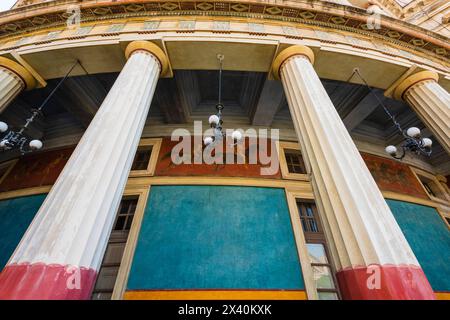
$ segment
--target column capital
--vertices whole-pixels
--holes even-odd
[[[7,69],[15,74],[19,77],[20,77],[24,84],[26,88],[26,90],[30,90],[34,88],[36,85],[36,81],[32,74],[21,65],[18,63],[12,60],[8,59],[4,57],[0,57],[0,67]]]
[[[315,59],[313,51],[309,47],[301,45],[293,45],[281,51],[277,56],[274,61],[272,65],[272,73],[274,78],[278,80],[280,79],[280,69],[284,62],[291,57],[299,55],[304,56],[313,64]]]
[[[399,84],[397,86],[394,90],[393,95],[394,98],[398,100],[402,100],[403,98],[404,93],[405,93],[412,87],[416,84],[417,84],[423,81],[430,80],[438,81],[439,77],[437,73],[433,71],[421,71],[410,76],[405,79]]]
[[[150,53],[156,57],[160,64],[161,69],[160,76],[166,76],[169,71],[169,61],[166,55],[160,47],[153,43],[148,41],[132,41],[127,47],[125,51],[125,55],[127,59],[135,52],[141,50],[146,51]]]

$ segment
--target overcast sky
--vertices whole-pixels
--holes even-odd
[[[9,9],[15,4],[16,0],[0,0],[0,11],[4,11]]]

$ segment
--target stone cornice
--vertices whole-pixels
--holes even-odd
[[[81,7],[82,21],[100,21],[131,17],[177,16],[188,15],[240,17],[284,21],[318,26],[368,35],[424,52],[430,52],[444,60],[450,59],[450,46],[448,38],[424,29],[393,18],[383,16],[380,30],[367,30],[367,22],[368,14],[362,9],[325,2],[314,2],[306,0],[298,1],[283,1],[281,5],[252,0],[212,2],[196,1],[176,1],[172,2],[140,0],[123,0],[112,2],[82,1],[61,0],[47,3],[42,3],[22,7],[0,14],[0,39],[18,35],[35,30],[50,28],[64,25],[67,17],[66,8],[71,4],[77,4]]]

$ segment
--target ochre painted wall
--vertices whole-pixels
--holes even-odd
[[[4,267],[17,246],[26,230],[46,197],[45,193],[40,195],[36,195],[5,200],[0,201],[0,271]]]
[[[443,292],[450,292],[450,233],[449,229],[437,211],[431,207],[394,200],[386,200],[407,240],[414,252],[434,291]]]
[[[305,289],[284,190],[273,188],[214,186],[152,186],[141,229],[127,286],[127,291],[168,289],[175,290],[221,289],[254,290],[286,290],[301,291]]]

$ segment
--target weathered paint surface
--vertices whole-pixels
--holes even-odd
[[[171,141],[170,138],[164,138],[162,144],[156,169],[155,175],[166,176],[222,176],[245,177],[281,178],[281,173],[278,166],[274,175],[261,175],[261,168],[271,166],[268,164],[261,164],[259,156],[257,164],[248,164],[250,157],[251,150],[255,150],[269,156],[276,150],[272,150],[270,140],[268,140],[267,145],[264,143],[258,143],[257,148],[253,149],[249,145],[251,142],[247,138],[245,144],[246,148],[245,152],[247,164],[237,164],[236,158],[234,159],[235,164],[215,164],[209,165],[204,163],[194,164],[194,147],[191,148],[191,153],[190,157],[192,164],[182,164],[176,165],[172,162],[171,157],[172,148],[180,142],[176,141]],[[233,153],[230,149],[231,157],[235,157],[236,157],[236,146]],[[192,137],[191,145],[194,146],[194,138]],[[224,143],[224,153],[226,153],[226,148]],[[226,154],[224,154],[223,157],[225,163]],[[279,157],[274,155],[276,159]]]
[[[347,300],[434,300],[435,296],[431,287],[422,269],[416,266],[378,265],[372,265],[368,267],[359,267],[347,268],[338,272],[337,277],[340,287],[342,297]]]
[[[12,254],[17,246],[26,230],[30,224],[46,196],[44,193],[40,195],[36,195],[5,200],[0,201],[0,269],[3,269]]]
[[[361,153],[363,158],[379,188],[383,191],[389,191],[427,199],[428,197],[409,166],[401,162],[364,153]]]
[[[73,151],[73,147],[62,149],[49,151],[47,152],[27,155],[22,158],[20,158],[6,178],[2,182],[0,185],[0,192],[15,190],[34,187],[51,185],[55,182],[68,160]]]
[[[450,231],[436,210],[431,207],[394,200],[386,200],[391,209],[398,223],[417,258],[434,291],[450,291],[450,254]]]
[[[272,188],[209,186],[152,186],[127,286],[128,290],[189,289],[278,289],[303,290],[304,286],[284,190]]]

